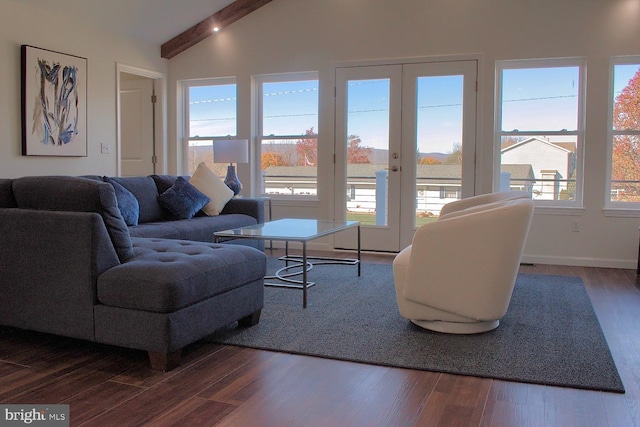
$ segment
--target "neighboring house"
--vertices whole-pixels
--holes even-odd
[[[461,198],[461,167],[457,165],[417,165],[416,174],[417,183],[416,208],[418,214],[426,216],[438,216],[443,205]],[[347,208],[348,212],[373,213],[382,207],[376,207],[376,190],[378,185],[386,185],[386,165],[380,164],[349,164],[347,171]],[[266,194],[307,195],[315,195],[317,186],[316,177],[317,170],[315,166],[273,166],[263,170],[263,179]],[[531,165],[508,165],[502,164],[502,172],[509,175],[511,184],[510,189],[526,191],[531,194],[535,180],[533,169]]]
[[[317,195],[317,166],[271,166],[262,171],[263,178],[264,192],[269,195]]]
[[[515,190],[524,191],[533,196],[534,186],[537,182],[533,168],[531,164],[527,163],[528,164],[502,164],[501,169],[501,174],[500,191]]]
[[[502,164],[521,165],[530,165],[533,169],[535,182],[532,186],[532,195],[534,199],[545,200],[557,200],[562,198],[562,192],[569,190],[569,184],[575,177],[575,143],[553,143],[536,137],[532,137],[514,144],[503,146],[501,152]],[[521,185],[526,187],[526,183],[514,181],[516,177],[512,176],[510,185],[511,189]]]

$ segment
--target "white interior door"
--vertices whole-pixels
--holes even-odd
[[[153,131],[154,125],[153,116],[154,112],[152,100],[153,92],[153,79],[142,77],[133,76],[129,78],[121,79],[120,90],[121,115],[120,119],[121,127],[121,149],[120,153],[121,159],[121,176],[142,176],[154,174],[154,144]]]
[[[475,182],[476,88],[477,61],[448,61],[442,62],[336,68],[336,165],[344,165],[336,168],[336,219],[360,220],[362,228],[361,246],[363,250],[396,252],[410,244],[416,228],[430,221],[436,220],[443,205],[449,202],[474,193]],[[345,233],[334,236],[335,248],[353,249],[355,239]]]

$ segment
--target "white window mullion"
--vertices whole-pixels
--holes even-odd
[[[497,189],[523,189],[530,192],[534,200],[541,206],[566,207],[580,207],[582,203],[585,81],[585,60],[580,58],[498,61],[496,69],[496,116],[495,120],[496,154],[501,168],[496,174]]]
[[[183,138],[184,144],[183,151],[185,167],[188,173],[193,173],[198,163],[203,162],[213,171],[221,177],[226,173],[226,164],[214,164],[213,159],[213,140],[233,138],[237,137],[237,90],[235,77],[219,78],[182,81],[184,118],[183,123]]]
[[[638,108],[640,101],[640,56],[626,56],[611,58],[610,77],[610,98],[608,124],[607,168],[605,204],[605,214],[620,216],[640,216],[640,162],[639,158],[640,146],[640,112]],[[618,125],[615,114],[617,108],[622,109],[624,113],[621,117],[624,127]],[[621,146],[616,149],[617,143]]]
[[[318,72],[306,73],[290,73],[255,76],[254,80],[256,87],[256,144],[255,149],[257,161],[255,167],[260,181],[257,186],[262,193],[271,197],[317,199],[317,180],[318,104]]]

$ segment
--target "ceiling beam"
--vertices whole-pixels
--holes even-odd
[[[170,59],[208,37],[214,33],[214,26],[222,29],[273,0],[237,0],[230,4],[209,17],[165,43],[161,47],[161,58]]]

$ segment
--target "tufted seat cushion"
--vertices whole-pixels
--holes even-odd
[[[264,253],[254,248],[243,246],[197,242],[182,240],[143,238],[132,238],[135,255],[130,261],[110,269],[98,277],[97,298],[101,304],[115,307],[161,313],[170,313],[220,294],[263,278],[266,272],[266,257]]]

